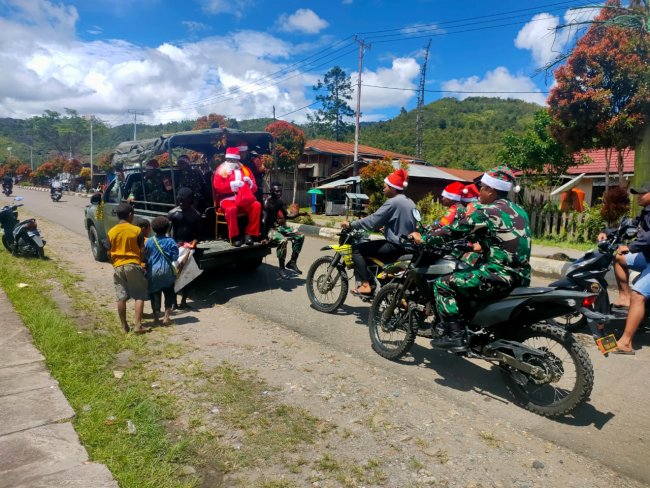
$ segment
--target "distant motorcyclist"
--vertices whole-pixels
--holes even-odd
[[[8,194],[10,194],[13,187],[13,179],[11,175],[6,173],[3,177],[2,182],[3,192],[7,193],[7,189],[8,190]]]
[[[436,310],[445,329],[445,336],[433,340],[432,344],[437,347],[448,348],[462,346],[464,331],[460,324],[460,315],[457,300],[458,296],[470,299],[504,296],[517,286],[529,286],[531,271],[530,263],[531,237],[528,214],[522,208],[508,199],[508,193],[514,186],[515,176],[507,166],[499,166],[485,173],[480,182],[479,204],[472,213],[464,218],[424,236],[417,233],[411,234],[415,242],[422,242],[428,247],[434,247],[446,241],[471,236],[473,242],[479,244],[484,253],[485,259],[479,267],[460,271],[438,278],[433,284]]]
[[[56,191],[61,192],[62,192],[62,183],[57,179],[52,179],[50,187],[50,192],[52,196]]]

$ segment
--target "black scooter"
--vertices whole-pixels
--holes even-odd
[[[10,185],[3,184],[2,191],[3,194],[8,197],[12,194],[12,186]]]
[[[603,337],[614,329],[623,329],[627,318],[628,309],[618,309],[612,307],[609,299],[606,275],[612,268],[616,251],[620,245],[636,236],[637,228],[631,219],[625,218],[621,222],[618,228],[609,234],[607,239],[598,243],[597,249],[589,251],[570,265],[561,279],[547,285],[558,289],[584,291],[596,294],[596,298],[591,311],[578,311],[553,319],[549,319],[549,323],[563,327],[571,332],[575,332],[588,325],[596,339]],[[650,331],[650,316],[647,314],[641,328],[645,327],[646,331]]]
[[[0,225],[3,230],[2,243],[7,250],[14,255],[30,256],[45,259],[44,247],[46,243],[41,237],[37,227],[36,220],[32,218],[19,222],[17,209],[23,204],[16,204],[3,207],[0,211]]]
[[[53,189],[51,192],[51,198],[53,202],[57,202],[61,200],[62,196],[62,192],[61,189]]]

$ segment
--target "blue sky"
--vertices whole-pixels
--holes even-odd
[[[132,121],[129,109],[145,112],[139,119],[151,123],[194,118],[213,112],[240,119],[272,116],[274,106],[277,117],[303,123],[310,110],[316,109],[312,87],[334,65],[341,66],[356,84],[358,68],[358,46],[353,37],[371,44],[363,57],[361,109],[366,122],[394,117],[402,107],[413,110],[425,45],[431,39],[426,81],[425,104],[444,96],[495,96],[518,98],[542,104],[554,79],[536,71],[577,38],[581,31],[572,27],[556,37],[553,27],[593,16],[594,10],[570,8],[595,4],[586,0],[564,1],[467,0],[463,2],[428,0],[332,0],[324,1],[251,0],[0,0],[0,117],[22,118],[40,114],[47,109],[61,111],[67,107],[84,114],[94,114],[112,125]]]

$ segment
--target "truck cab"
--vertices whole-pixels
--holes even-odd
[[[107,233],[118,221],[116,209],[119,204],[128,201],[134,207],[136,216],[149,220],[161,215],[166,215],[175,207],[176,195],[184,174],[174,163],[181,154],[188,155],[194,164],[190,165],[191,176],[204,184],[197,208],[201,214],[200,237],[195,256],[200,269],[208,269],[233,264],[246,269],[255,269],[271,251],[262,235],[253,245],[236,247],[228,240],[227,225],[222,211],[214,206],[217,201],[212,193],[212,174],[222,159],[227,147],[245,144],[258,157],[272,153],[274,143],[272,135],[264,132],[247,132],[225,129],[207,129],[166,135],[153,139],[120,143],[111,155],[111,163],[116,175],[103,192],[94,194],[84,212],[84,222],[93,256],[98,261],[108,261],[108,244]],[[165,181],[167,192],[147,192],[144,184],[147,164],[152,158],[161,162],[156,178]],[[238,216],[240,228],[244,228],[246,215]]]

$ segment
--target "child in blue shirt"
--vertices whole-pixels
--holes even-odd
[[[178,258],[179,253],[176,243],[172,238],[167,236],[171,224],[167,217],[159,216],[152,220],[151,226],[155,236],[148,239],[145,246],[146,265],[150,299],[155,322],[159,322],[162,295],[164,295],[164,315],[162,325],[167,326],[171,324],[170,316],[175,298],[174,286],[176,273],[172,263]]]

